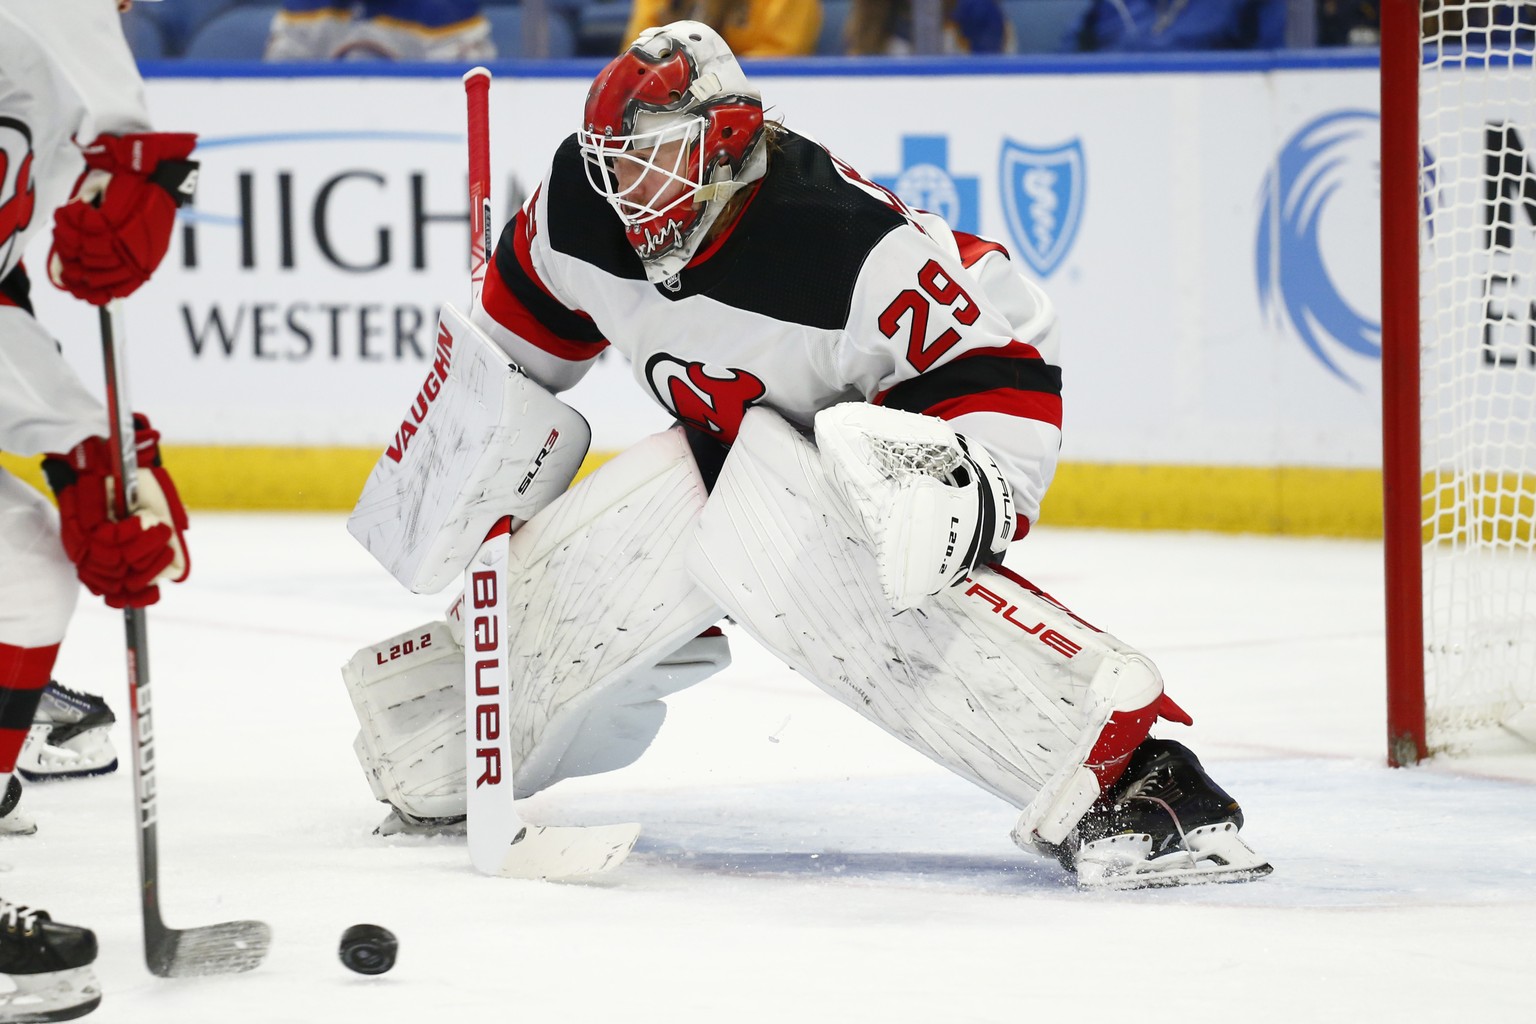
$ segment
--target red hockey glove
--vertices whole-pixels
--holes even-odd
[[[112,508],[118,482],[108,439],[91,436],[65,455],[48,455],[42,467],[59,501],[62,543],[84,585],[114,608],[149,606],[159,600],[158,581],[181,582],[191,571],[183,534],[188,525],[185,510],[170,476],[162,466],[158,448],[159,434],[142,415],[134,414],[139,473],[137,506],[128,520],[118,521]]]
[[[49,273],[54,285],[98,306],[130,294],[147,280],[166,255],[177,208],[192,199],[199,164],[187,159],[196,144],[196,134],[158,134],[102,135],[83,149],[87,170],[77,183],[74,197],[55,211],[53,247],[49,256]]]

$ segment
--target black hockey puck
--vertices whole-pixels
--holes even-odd
[[[387,929],[377,925],[364,923],[354,925],[346,929],[341,937],[339,951],[340,960],[349,970],[366,975],[377,975],[387,972],[394,966],[398,945],[395,935]]]

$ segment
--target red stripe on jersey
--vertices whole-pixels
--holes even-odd
[[[545,294],[555,298],[542,280],[534,266],[531,255],[531,245],[533,237],[537,234],[537,227],[531,211],[536,207],[538,193],[536,189],[533,200],[516,215],[519,229],[512,232],[513,240],[513,251],[526,276]]]
[[[982,348],[962,353],[939,368],[951,367],[968,358],[989,357],[1013,358],[1043,362],[1043,357],[1035,346],[1015,340],[1000,348]],[[903,384],[899,384],[876,393],[871,400],[872,404],[881,405],[886,404],[887,397]],[[920,376],[916,380],[925,379]]]
[[[1003,388],[961,396],[940,402],[925,410],[923,414],[947,420],[971,413],[984,412],[997,413],[1040,421],[1060,429],[1062,421],[1062,400],[1060,396],[1046,393]]]
[[[575,362],[585,361],[598,355],[607,345],[607,341],[596,343],[562,338],[548,328],[507,288],[493,258],[489,265],[480,298],[481,304],[487,314],[500,325],[547,353],[558,358]],[[534,278],[542,290],[543,285]]]
[[[1043,361],[1043,357],[1036,347],[1028,343],[1012,340],[1007,345],[1000,348],[981,348],[961,353],[951,362],[957,362],[964,359],[976,357],[1001,357]]]
[[[957,231],[953,233],[958,246],[962,265],[968,268],[972,266],[989,252],[1001,252],[1006,259],[1011,257],[1005,247],[997,242],[974,235]]]
[[[10,298],[4,291],[0,291],[0,306],[19,306],[19,304]]]

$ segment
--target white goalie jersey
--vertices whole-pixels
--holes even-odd
[[[671,279],[652,285],[611,209],[589,184],[574,135],[562,144],[543,183],[502,233],[474,318],[528,373],[554,392],[571,387],[610,343],[627,357],[639,382],[665,410],[698,431],[730,446],[749,407],[763,405],[808,432],[818,411],[841,402],[863,401],[942,418],[985,445],[1014,490],[1018,516],[1015,538],[1028,531],[1055,470],[1060,443],[1061,392],[1054,310],[1044,293],[1015,270],[1001,244],[951,231],[939,217],[909,209],[897,197],[868,181],[813,141],[780,128],[772,142],[770,169],[731,228]]]

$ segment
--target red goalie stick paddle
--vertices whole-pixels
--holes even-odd
[[[613,869],[627,857],[639,834],[639,825],[571,826],[539,826],[524,822],[516,809],[508,705],[512,683],[508,665],[507,566],[512,523],[505,516],[493,527],[466,569],[463,608],[465,661],[467,830],[472,863],[481,873],[518,878],[557,878],[587,875]],[[490,71],[478,66],[464,76],[468,118],[469,187],[471,232],[471,310],[476,302],[492,255],[488,99]]]
[[[251,970],[261,963],[271,943],[271,931],[265,923],[251,920],[224,922],[186,929],[169,928],[163,921],[159,909],[156,786],[146,614],[143,608],[124,608],[133,772],[138,820],[138,855],[146,962],[151,972],[161,978],[232,973]],[[117,479],[124,483],[113,495],[115,515],[120,522],[137,503],[137,456],[134,424],[127,393],[126,374],[121,351],[120,304],[115,300],[99,310],[111,447]]]

